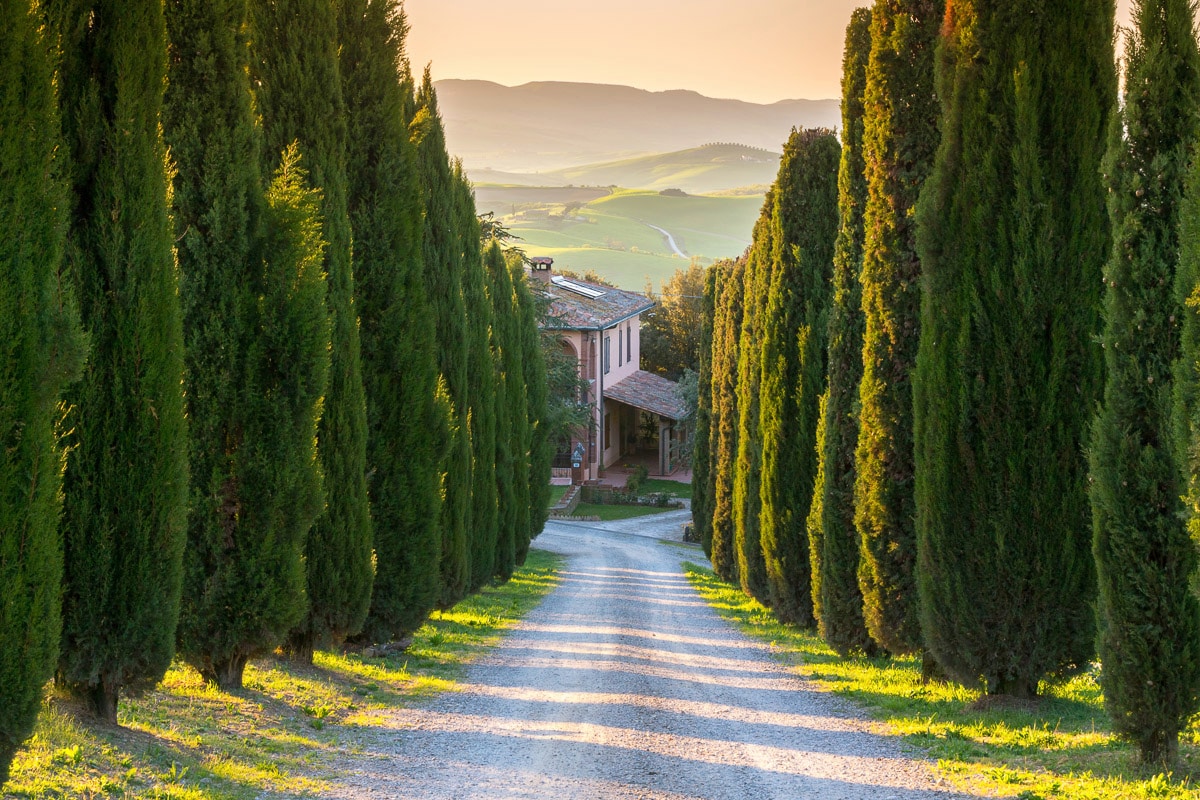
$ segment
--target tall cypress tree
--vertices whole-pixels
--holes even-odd
[[[447,437],[445,416],[435,399],[437,365],[424,280],[422,202],[413,145],[407,132],[414,88],[403,47],[408,28],[397,0],[338,0],[338,16],[342,85],[348,120],[347,158],[348,204],[354,239],[354,266],[361,331],[363,373],[368,408],[368,473],[376,558],[376,569],[371,608],[362,638],[384,642],[416,630],[439,597],[440,532],[437,523],[441,503],[439,471]]]
[[[480,227],[476,214],[473,191],[463,171],[461,161],[454,164],[455,208],[462,255],[462,289],[467,321],[467,373],[469,377],[468,406],[472,466],[471,503],[469,521],[469,591],[476,591],[490,580],[494,572],[498,522],[496,468],[496,402],[495,375],[491,343],[493,311],[487,292],[487,277],[483,261]]]
[[[724,281],[714,317],[713,370],[712,394],[714,451],[712,457],[712,531],[711,560],[715,574],[732,584],[738,580],[738,564],[733,509],[739,419],[737,390],[739,341],[743,314],[743,303],[747,257],[743,256],[736,261]]]
[[[50,27],[58,37],[63,57],[59,73],[63,126],[72,156],[75,205],[70,225],[70,259],[84,324],[90,333],[94,353],[82,379],[67,397],[78,408],[74,424],[78,442],[68,456],[64,506],[63,638],[58,679],[102,717],[115,722],[118,693],[154,686],[172,662],[179,608],[188,490],[187,438],[182,391],[183,353],[181,314],[169,214],[166,154],[159,128],[166,63],[166,42],[162,0],[62,1],[47,6]]]
[[[5,784],[13,755],[31,732],[42,698],[42,689],[54,670],[59,644],[62,558],[59,536],[63,458],[55,425],[61,414],[59,399],[64,386],[78,374],[85,346],[77,314],[61,276],[65,243],[67,202],[60,148],[59,123],[48,44],[41,34],[40,4],[22,0],[1,0],[0,15],[7,23],[0,47],[0,171],[6,187],[0,197],[0,336],[6,344],[0,362],[0,505],[0,788]]]
[[[917,608],[912,383],[919,341],[921,263],[916,248],[913,209],[933,163],[937,142],[938,105],[934,87],[935,44],[943,17],[944,0],[877,0],[873,10],[871,51],[866,76],[863,144],[867,191],[861,291],[865,322],[860,391],[860,429],[856,454],[855,521],[861,540],[859,579],[867,627],[873,639],[893,654],[912,652],[922,648]]]
[[[842,148],[839,172],[839,228],[834,257],[833,294],[828,336],[828,376],[817,446],[819,469],[808,524],[814,611],[821,635],[839,654],[874,650],[863,620],[861,591],[858,584],[859,536],[854,521],[855,454],[858,440],[858,395],[862,372],[862,349],[864,322],[860,276],[864,233],[863,213],[867,197],[863,148],[866,71],[871,47],[871,11],[865,8],[854,11],[846,32],[842,85]]]
[[[486,250],[485,259],[488,281],[488,294],[493,310],[492,344],[494,361],[496,424],[494,467],[497,490],[497,536],[493,566],[494,574],[504,580],[510,578],[515,567],[516,545],[522,518],[517,487],[518,483],[528,484],[528,460],[525,432],[527,425],[526,396],[522,361],[523,351],[520,310],[517,306],[509,266],[498,242],[493,241]],[[527,510],[528,500],[526,496],[523,503]],[[527,512],[524,524],[528,530]]]
[[[515,258],[509,265],[520,319],[519,323],[522,346],[521,365],[524,378],[526,414],[523,427],[519,416],[514,423],[517,429],[514,434],[516,458],[526,479],[517,486],[518,519],[516,545],[516,564],[524,564],[531,540],[541,533],[548,518],[550,477],[554,446],[550,433],[550,413],[546,358],[542,347],[543,335],[539,328],[538,305],[526,281],[522,262]]]
[[[918,565],[921,625],[926,646],[950,676],[967,683],[983,678],[991,695],[1034,696],[1042,675],[1086,663],[1092,652],[1094,586],[1083,450],[1087,415],[1099,394],[1103,365],[1098,344],[1100,279],[1109,236],[1100,171],[1115,92],[1112,3],[1105,0],[1020,0],[1003,4],[968,0],[949,6],[937,69],[943,140],[918,207],[918,243],[924,278],[920,350],[914,383]]]
[[[771,220],[776,202],[777,183],[768,193],[753,233],[753,242],[745,268],[741,330],[738,341],[737,392],[738,431],[736,460],[733,472],[733,492],[732,513],[739,582],[744,592],[766,604],[770,604],[770,594],[760,537],[762,448],[759,399],[762,374],[762,338],[768,294],[775,262],[774,227]]]
[[[425,282],[435,328],[439,370],[449,404],[449,445],[441,470],[443,504],[440,519],[442,538],[440,562],[441,586],[439,602],[448,607],[464,596],[469,579],[468,521],[472,487],[467,385],[467,325],[461,273],[463,254],[456,211],[456,187],[431,76],[427,68],[416,98],[416,113],[410,126],[418,157],[418,172],[422,185],[425,208],[423,244]]]
[[[338,61],[337,20],[332,0],[250,0],[251,72],[258,109],[262,115],[268,163],[275,165],[280,151],[297,141],[314,186],[321,190],[323,233],[326,243],[327,301],[331,319],[330,378],[318,431],[318,451],[328,488],[325,507],[309,535],[304,553],[309,612],[289,637],[288,649],[299,660],[311,660],[313,647],[338,642],[360,631],[369,608],[373,579],[372,532],[366,476],[366,411],[348,209],[346,162],[347,122]]]
[[[816,444],[821,395],[825,392],[827,339],[834,249],[838,231],[838,176],[841,146],[833,132],[822,129],[794,131],[785,147],[775,194],[772,277],[764,310],[760,402],[760,429],[762,452],[760,536],[772,606],[780,620],[808,627],[813,621],[810,563],[806,525],[817,471]]]
[[[1090,495],[1093,515],[1093,545],[1099,582],[1097,613],[1104,699],[1117,730],[1137,743],[1144,763],[1169,767],[1176,758],[1178,735],[1200,703],[1200,607],[1188,584],[1197,562],[1183,513],[1181,474],[1174,449],[1172,371],[1180,353],[1180,328],[1186,308],[1175,293],[1181,202],[1188,165],[1197,138],[1197,108],[1200,101],[1200,64],[1191,5],[1187,0],[1140,0],[1135,5],[1136,30],[1126,39],[1125,103],[1113,117],[1105,170],[1114,243],[1105,272],[1104,343],[1106,381],[1103,406],[1092,427]],[[1194,375],[1196,361],[1184,359]]]
[[[711,455],[714,451],[712,390],[714,329],[717,299],[721,290],[723,275],[729,268],[729,261],[713,264],[705,273],[705,286],[702,304],[702,318],[698,359],[698,392],[693,459],[693,483],[692,513],[696,534],[707,556],[712,557],[712,472]]]
[[[170,71],[163,120],[164,133],[176,163],[174,200],[185,336],[185,385],[191,430],[191,498],[178,643],[183,657],[212,682],[237,688],[248,657],[273,650],[305,612],[303,542],[322,506],[321,475],[312,445],[328,368],[329,334],[316,195],[305,189],[294,151],[269,191],[261,172],[261,135],[255,123],[247,74],[248,52],[242,34],[246,17],[246,0],[171,0],[166,6]]]

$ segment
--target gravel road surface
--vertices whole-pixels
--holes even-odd
[[[769,800],[946,800],[962,797],[939,783],[927,762],[900,748],[896,740],[872,734],[853,708],[828,693],[817,692],[775,660],[767,647],[745,637],[715,615],[690,587],[682,573],[681,561],[703,561],[700,551],[659,541],[655,536],[677,538],[685,511],[637,521],[550,524],[535,545],[568,556],[562,583],[492,654],[469,669],[461,692],[444,694],[414,709],[389,712],[362,733],[359,752],[341,766],[348,774],[328,797],[355,798],[586,800],[641,798],[648,800]]]

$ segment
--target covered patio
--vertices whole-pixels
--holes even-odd
[[[644,464],[651,475],[665,477],[675,473],[678,462],[677,450],[681,442],[682,432],[677,423],[686,418],[688,412],[678,395],[676,383],[649,372],[639,370],[604,390],[605,413],[620,420],[617,436],[621,437],[621,457],[609,465],[609,470],[623,471],[624,467],[632,468],[639,463]]]

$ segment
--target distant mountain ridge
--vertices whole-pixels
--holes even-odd
[[[767,105],[707,97],[688,90],[653,92],[625,86],[540,81],[511,88],[487,81],[454,79],[436,82],[439,106],[446,128],[449,150],[461,157],[468,171],[488,169],[509,172],[549,172],[575,166],[621,161],[640,156],[690,150],[711,142],[732,142],[774,152],[780,151],[792,127],[836,127],[841,123],[838,100],[786,100]]]
[[[779,153],[738,144],[718,144],[714,143],[682,151],[534,173],[508,172],[485,169],[469,169],[470,178],[477,184],[497,184],[517,186],[615,186],[633,189],[679,189],[692,194],[715,192],[740,187],[770,184],[776,177],[781,157]]]

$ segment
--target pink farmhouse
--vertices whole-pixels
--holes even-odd
[[[587,384],[587,400],[593,414],[590,429],[576,431],[571,440],[558,443],[554,474],[559,477],[571,476],[573,484],[598,480],[602,471],[624,460],[653,454],[649,472],[659,475],[672,474],[680,433],[676,425],[686,414],[686,408],[676,392],[676,383],[640,369],[640,316],[653,308],[655,303],[644,295],[552,274],[552,258],[535,258],[531,260],[532,286],[541,288],[551,299],[551,315],[546,327],[559,333],[562,347],[578,362],[580,378]]]

